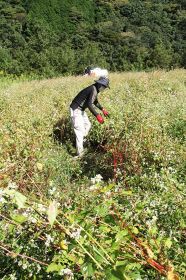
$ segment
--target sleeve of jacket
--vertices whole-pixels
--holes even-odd
[[[103,108],[103,106],[99,103],[97,97],[94,103],[94,104],[98,109],[102,110]]]
[[[93,105],[95,102],[97,98],[97,91],[95,87],[93,85],[93,88],[88,100],[88,107],[91,112],[94,116],[97,116],[98,114],[94,108],[94,105]]]

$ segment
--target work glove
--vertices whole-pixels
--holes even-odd
[[[102,111],[104,115],[104,116],[109,117],[109,114],[103,107]]]
[[[104,120],[100,114],[99,113],[96,117],[99,123],[102,123],[100,124],[104,123]]]

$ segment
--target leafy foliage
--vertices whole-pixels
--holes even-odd
[[[185,6],[184,1],[138,1],[136,0],[124,1],[77,0],[65,1],[56,0],[52,2],[48,0],[16,1],[0,1],[0,50],[1,54],[0,59],[0,69],[4,74],[8,73],[17,75],[33,73],[40,76],[50,77],[62,74],[77,74],[82,73],[83,69],[88,65],[97,65],[108,68],[112,71],[141,70],[145,69],[160,68],[185,67]]]

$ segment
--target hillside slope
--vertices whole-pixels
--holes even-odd
[[[37,1],[33,0],[28,2],[26,6],[28,11],[31,18],[39,19],[58,33],[60,32],[64,32],[68,34],[72,33],[76,33],[77,27],[83,23],[90,27],[94,22],[94,14],[95,6],[94,1],[86,0],[84,1],[80,0],[62,1],[58,0],[50,2],[50,0],[42,1],[43,0]]]
[[[50,77],[62,74],[67,74],[82,73],[84,68],[90,65],[97,65],[102,67],[106,67],[112,71],[120,71],[139,70],[157,68],[164,68],[168,69],[176,67],[185,67],[185,14],[185,2],[181,0],[177,1],[172,0],[160,1],[149,1],[125,0],[121,1],[83,0],[66,0],[62,1],[58,0],[53,1],[35,0],[9,0],[0,2],[0,67],[1,75],[8,73],[19,75],[24,74],[29,74],[42,75],[45,77]]]

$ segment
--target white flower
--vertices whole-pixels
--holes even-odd
[[[152,222],[153,220],[154,222],[158,219],[157,216],[153,216],[152,218]]]
[[[10,275],[10,280],[16,280],[18,278],[14,275],[16,274],[10,274],[9,277]],[[4,278],[4,277],[3,276],[3,278]]]
[[[39,212],[46,212],[46,207],[45,206],[41,204],[37,204],[37,208]]]
[[[83,269],[82,269],[84,272],[87,271],[87,267],[85,267],[87,266],[83,267]]]
[[[155,207],[156,205],[156,201],[152,200],[150,203],[151,208],[152,207]]]
[[[60,275],[73,276],[73,274],[72,270],[68,269],[70,268],[64,268],[66,269],[62,269],[60,272]]]
[[[22,266],[22,261],[19,261],[18,264],[18,266]]]
[[[81,229],[79,229],[81,228],[77,229],[70,234],[70,237],[75,239],[78,240],[80,238],[81,234]]]
[[[55,192],[55,197],[59,197],[60,195],[60,193],[58,191],[56,194]]]
[[[56,187],[53,187],[53,188],[48,191],[48,192],[50,195],[54,195],[54,194],[56,191]]]
[[[151,220],[147,220],[146,222],[147,226],[151,227],[152,223],[152,221]]]
[[[23,212],[22,214],[24,217],[28,217],[28,213],[27,212]]]
[[[30,220],[32,224],[33,222],[34,224],[37,223],[37,219],[33,217],[32,216]]]
[[[93,191],[98,189],[98,187],[94,185],[92,186],[90,186],[89,190]]]
[[[27,208],[22,214],[23,216],[28,217],[31,215],[32,209],[31,208]]]
[[[38,273],[41,269],[41,267],[38,263],[37,267],[37,271]]]
[[[17,187],[16,183],[10,181],[8,184],[8,188],[11,189],[16,189],[14,190],[18,189],[18,185]]]
[[[103,177],[99,174],[98,174],[93,178],[91,178],[91,181],[93,185],[97,183],[100,183],[102,181]]]
[[[0,197],[0,203],[5,204],[7,201],[2,197]]]
[[[28,267],[26,263],[25,262],[22,266],[23,269],[26,269]]]
[[[109,191],[105,193],[105,195],[108,199],[110,197],[112,193],[110,192],[112,191]]]
[[[54,237],[53,239],[50,235],[46,235],[46,239],[47,237],[45,244],[46,247],[49,247],[50,243],[54,241]]]
[[[95,178],[91,178],[91,183],[94,185],[96,183]]]
[[[95,176],[96,182],[98,183],[102,181],[103,177],[99,174]]]

